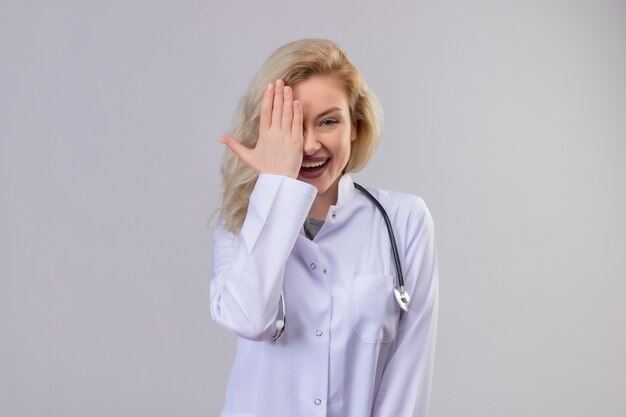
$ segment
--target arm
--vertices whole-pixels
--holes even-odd
[[[253,340],[261,340],[268,337],[277,314],[285,266],[303,223],[317,193],[317,189],[311,185],[286,176],[261,173],[251,195],[247,214],[239,235],[235,235],[226,230],[221,224],[215,229],[213,236],[213,272],[210,291],[211,303],[211,316],[220,325],[238,336]]]
[[[386,365],[373,407],[373,417],[412,417],[415,409],[417,417],[426,417],[428,411],[433,371],[438,309],[438,264],[433,222],[430,214],[422,199],[419,199],[409,218],[406,255],[404,262],[406,283],[411,295],[411,304],[408,312],[404,312],[400,320],[395,349]]]

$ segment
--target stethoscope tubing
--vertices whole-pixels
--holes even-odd
[[[358,184],[354,183],[355,188],[356,188],[364,194],[374,203],[381,213],[383,215],[388,232],[392,248],[396,270],[397,275],[398,283],[401,288],[404,288],[404,280],[398,251],[395,238],[392,227],[391,223],[385,210],[377,199],[370,194],[365,188]]]

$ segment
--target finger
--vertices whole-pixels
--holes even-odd
[[[280,129],[281,125],[283,106],[283,88],[284,84],[282,80],[278,79],[276,82],[274,90],[274,98],[272,114],[272,121],[271,127],[276,129]]]
[[[265,131],[269,130],[271,123],[274,83],[269,83],[265,90],[262,101],[260,113],[260,131]]]
[[[291,129],[292,138],[299,140],[303,140],[303,116],[302,107],[300,101],[296,100],[293,103],[293,114],[294,112],[293,119]]]
[[[289,86],[285,86],[283,92],[284,90],[284,98],[282,119],[281,126],[281,131],[291,135],[292,122],[293,114],[293,99],[292,90]]]
[[[219,138],[220,141],[225,144],[248,165],[252,166],[250,162],[251,161],[250,157],[252,152],[252,150],[243,145],[234,138],[230,136],[226,135],[221,135]]]

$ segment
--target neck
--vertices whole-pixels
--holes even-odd
[[[316,220],[325,220],[327,216],[330,206],[337,204],[338,194],[338,184],[341,176],[323,193],[318,193],[307,216]]]

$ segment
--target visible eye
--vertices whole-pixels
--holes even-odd
[[[331,126],[338,123],[339,122],[333,119],[326,119],[321,122],[322,127],[323,126]]]

